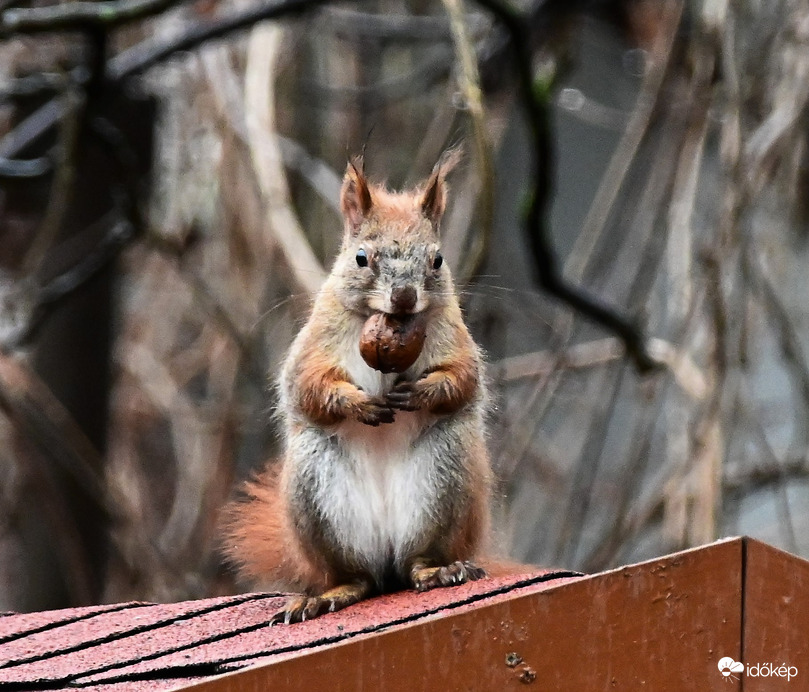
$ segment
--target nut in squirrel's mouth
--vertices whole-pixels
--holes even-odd
[[[424,344],[426,333],[426,319],[423,313],[401,313],[394,315],[389,313],[377,312],[366,320],[361,333],[359,346],[362,357],[369,366],[384,373],[404,372],[417,360]]]

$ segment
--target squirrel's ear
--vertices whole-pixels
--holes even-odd
[[[341,192],[340,203],[341,209],[350,229],[357,230],[371,209],[372,201],[370,190],[364,174],[364,166],[362,157],[354,157],[348,163],[344,177]]]
[[[446,177],[460,161],[463,151],[459,148],[454,148],[446,151],[438,161],[424,187],[424,191],[421,195],[420,204],[423,214],[432,222],[433,226],[437,228],[446,207],[447,192]]]

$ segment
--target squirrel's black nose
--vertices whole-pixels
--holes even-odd
[[[391,305],[393,313],[406,313],[412,311],[417,302],[417,290],[411,285],[393,287],[391,294]]]

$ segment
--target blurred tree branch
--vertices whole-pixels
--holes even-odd
[[[143,19],[161,13],[185,0],[113,0],[97,2],[86,2],[80,1],[42,7],[5,9],[0,17],[0,38],[16,33],[31,33],[85,30],[96,28],[111,29],[126,23]]]
[[[548,87],[536,84],[533,71],[532,23],[544,12],[558,12],[559,8],[555,2],[540,2],[532,8],[532,13],[524,15],[496,0],[477,0],[478,4],[493,15],[505,29],[513,54],[520,99],[527,116],[533,142],[533,192],[526,220],[526,230],[538,272],[537,281],[543,289],[574,309],[610,330],[621,338],[628,354],[643,373],[660,366],[649,351],[647,341],[640,328],[606,305],[564,280],[550,242],[546,218],[552,187],[550,171],[553,165],[550,126],[548,120]],[[108,60],[104,68],[104,80],[117,83],[138,74],[179,52],[193,49],[209,41],[222,38],[266,20],[297,15],[312,11],[328,0],[276,0],[270,3],[240,11],[229,17],[198,25],[180,36],[157,44],[144,42]],[[8,32],[13,27],[33,31],[88,27],[108,30],[122,23],[157,13],[175,4],[176,0],[129,0],[101,4],[80,2],[32,10],[6,10],[3,14],[3,25]],[[46,106],[36,129],[20,139],[23,144],[50,127],[63,112],[60,107]],[[6,142],[15,133],[10,133],[0,144],[0,156],[14,157],[21,147]]]
[[[531,29],[528,23],[528,17],[498,0],[475,0],[478,4],[491,12],[507,31],[513,51],[519,97],[527,118],[533,146],[533,191],[525,222],[527,235],[534,257],[538,274],[537,281],[543,289],[577,311],[618,335],[624,343],[627,353],[641,372],[648,372],[659,368],[660,364],[649,352],[647,340],[640,328],[598,300],[565,281],[551,245],[547,219],[552,190],[552,173],[554,159],[548,111],[550,86],[536,83],[533,71],[533,52],[531,46]],[[539,6],[553,6],[550,1]]]
[[[247,29],[262,21],[295,16],[310,12],[325,4],[331,0],[273,0],[257,7],[251,7],[219,20],[201,24],[184,33],[179,37],[155,44],[145,42],[126,51],[110,60],[107,75],[110,80],[117,81],[136,75],[179,52],[192,50],[209,41],[225,38],[235,32]]]
[[[795,169],[805,164],[805,45],[797,19],[771,44],[788,50],[771,58],[771,81],[753,88],[749,105],[744,58],[751,37],[735,38],[744,19],[726,3],[709,3],[727,15],[708,28],[697,9],[682,22],[684,2],[639,0],[632,7],[655,5],[657,31],[645,46],[644,68],[631,74],[623,60],[633,51],[611,36],[615,51],[612,76],[631,83],[631,99],[585,95],[582,85],[535,68],[552,39],[570,40],[569,26],[557,30],[555,16],[608,3],[536,1],[522,11],[503,0],[476,0],[475,13],[462,12],[458,0],[445,0],[454,16],[406,16],[409,4],[380,4],[386,15],[336,7],[326,0],[276,0],[187,11],[171,38],[145,39],[137,27],[114,33],[139,17],[181,1],[73,3],[3,13],[27,28],[23,43],[65,41],[78,48],[57,72],[12,77],[0,95],[4,112],[19,106],[20,118],[0,141],[0,181],[51,190],[50,210],[61,208],[74,159],[63,144],[76,136],[111,159],[117,178],[108,209],[74,233],[83,255],[45,276],[37,268],[47,259],[59,260],[65,248],[52,231],[70,223],[70,214],[40,223],[24,272],[0,276],[0,356],[33,343],[54,307],[107,268],[147,223],[139,216],[137,149],[106,108],[143,75],[149,89],[162,90],[172,129],[161,138],[176,158],[161,172],[162,193],[171,201],[163,225],[156,224],[127,258],[125,323],[119,335],[116,434],[125,439],[100,463],[118,463],[108,476],[129,494],[126,577],[137,572],[145,584],[180,582],[192,570],[182,561],[210,533],[208,509],[226,494],[234,460],[275,451],[266,414],[266,375],[324,274],[321,265],[335,220],[341,149],[370,118],[379,118],[392,132],[429,122],[421,140],[384,144],[394,166],[409,165],[414,179],[432,164],[436,154],[463,127],[478,152],[499,145],[502,121],[511,117],[511,96],[526,115],[530,138],[506,165],[530,162],[531,204],[521,223],[520,261],[532,255],[533,284],[522,283],[536,301],[526,308],[525,293],[499,294],[492,374],[508,393],[498,473],[525,486],[547,484],[554,498],[565,497],[564,519],[547,528],[549,513],[535,512],[540,559],[580,560],[594,570],[620,559],[660,519],[675,548],[720,532],[726,492],[734,499],[758,489],[777,490],[779,519],[795,543],[787,482],[805,481],[809,368],[801,315],[781,281],[785,257],[761,257],[774,243],[763,245],[749,228],[762,213],[761,199],[780,201],[770,183],[804,192]],[[556,166],[554,95],[557,86],[582,87],[582,95],[624,125],[570,254],[562,267],[551,239],[549,217]],[[753,401],[754,375],[745,368],[761,357],[751,345],[756,314],[765,326],[767,345],[782,359],[792,406],[774,425],[791,426],[788,450],[767,437],[761,400]],[[482,154],[461,184],[450,216],[457,214],[460,275],[476,272],[479,254],[468,252],[482,216],[475,213]],[[58,436],[22,420],[0,391],[0,408],[25,435]],[[320,17],[290,29],[256,23],[323,10]],[[665,365],[666,373],[643,383],[618,361],[625,355],[642,372]],[[154,521],[160,550],[135,533],[145,521]],[[725,175],[728,186],[714,220],[709,198]],[[255,28],[250,39],[178,55]],[[574,318],[580,314],[616,335],[600,339]],[[532,290],[537,287],[573,310],[556,311]],[[651,338],[616,307],[646,321],[660,338]],[[79,94],[81,108],[65,104],[65,93]],[[468,293],[475,298],[486,277],[479,277]],[[244,429],[262,430],[245,443]]]
[[[479,273],[487,255],[492,229],[494,210],[494,171],[491,148],[487,138],[485,126],[485,117],[477,54],[468,28],[462,0],[443,0],[446,11],[449,15],[458,69],[458,77],[459,87],[472,123],[472,135],[475,157],[480,173],[480,198],[477,205],[479,211],[479,229],[466,254],[465,261],[459,272],[460,280],[465,283]]]
[[[452,38],[451,22],[445,17],[382,14],[365,12],[339,7],[328,6],[324,10],[325,19],[332,30],[353,40],[366,36],[386,41],[428,42],[445,41]],[[466,21],[469,23],[472,34],[480,33],[486,23],[482,14],[467,15]]]
[[[49,157],[46,156],[33,159],[25,159],[21,160],[9,159],[0,159],[0,180],[7,179],[38,178],[51,172],[52,168],[52,164]]]

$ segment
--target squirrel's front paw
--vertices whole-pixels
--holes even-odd
[[[356,415],[357,420],[367,425],[376,427],[384,423],[393,423],[395,418],[395,413],[389,402],[375,398],[370,398],[359,406]]]
[[[452,586],[481,579],[487,576],[486,571],[469,561],[455,561],[449,565],[436,567],[426,567],[422,565],[415,565],[411,571],[410,577],[413,587],[418,591],[426,591],[434,588]]]
[[[305,596],[293,597],[284,608],[273,615],[270,619],[270,625],[299,623],[312,619],[326,613],[336,612],[367,598],[372,589],[371,582],[362,579],[354,583],[346,584],[335,587],[318,596]]]
[[[412,382],[406,381],[396,383],[391,391],[386,394],[385,401],[391,408],[403,411],[417,411],[420,407],[417,401],[416,391]]]

